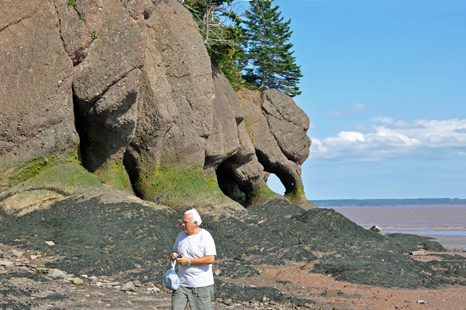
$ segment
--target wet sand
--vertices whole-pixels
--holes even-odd
[[[452,205],[431,205],[421,206],[410,205],[406,206],[390,206],[382,207],[378,206],[370,207],[327,207],[334,209],[362,227],[369,228],[375,225],[381,227],[384,234],[393,233],[402,233],[413,234],[435,238],[440,243],[447,249],[466,251],[466,205],[450,206]]]

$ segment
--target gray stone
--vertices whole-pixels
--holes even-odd
[[[84,283],[84,282],[81,278],[75,277],[77,278],[71,278],[71,282],[76,285],[83,285]]]
[[[16,251],[12,251],[11,255],[15,257],[21,258],[22,257],[24,253],[22,252]]]
[[[128,282],[121,287],[121,290],[124,291],[135,291],[136,289],[133,283],[133,282],[129,281],[131,282]]]
[[[369,230],[380,233],[381,231],[382,233],[382,230],[379,226],[375,225],[373,226],[372,226]]]
[[[48,276],[52,277],[54,279],[65,279],[67,278],[65,273],[58,269],[49,269],[48,272]]]
[[[13,262],[5,260],[0,260],[0,266],[5,266],[5,268],[12,268],[16,265]]]

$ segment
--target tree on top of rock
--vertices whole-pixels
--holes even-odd
[[[246,14],[247,20],[244,21],[246,27],[243,32],[245,43],[247,47],[246,58],[249,63],[252,67],[245,69],[246,73],[245,78],[248,82],[258,86],[259,90],[270,89],[277,89],[292,97],[301,94],[297,85],[301,77],[300,66],[296,66],[296,57],[293,56],[292,44],[288,42],[291,36],[290,25],[291,20],[284,22],[278,6],[272,6],[273,1],[261,0],[254,0],[250,2],[250,7]]]

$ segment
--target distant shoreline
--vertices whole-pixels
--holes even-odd
[[[397,204],[391,205],[319,205],[315,204],[319,207],[324,208],[332,208],[336,207],[337,208],[366,207],[466,207],[466,204],[428,204],[424,205],[420,204],[401,204],[395,205]]]
[[[435,207],[444,206],[466,206],[466,199],[457,199],[441,198],[425,199],[421,198],[419,199],[360,199],[362,200],[354,199],[328,200],[312,200],[310,201],[319,207],[375,207],[384,207],[407,206],[437,206]]]

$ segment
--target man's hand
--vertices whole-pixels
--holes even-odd
[[[177,258],[179,254],[175,252],[172,252],[171,257],[171,261],[173,261],[177,260]]]
[[[186,256],[182,256],[176,259],[178,264],[181,265],[187,265],[189,261],[189,258]]]

